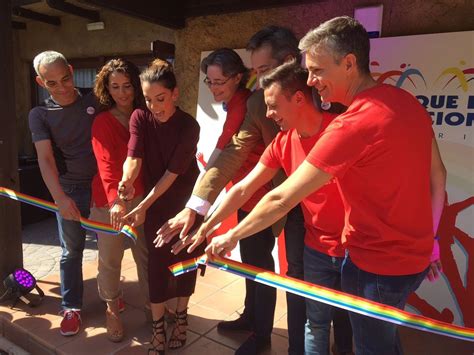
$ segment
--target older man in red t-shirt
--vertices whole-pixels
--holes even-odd
[[[349,17],[338,17],[324,23],[307,34],[300,42],[300,47],[305,53],[306,64],[309,71],[308,84],[316,88],[324,101],[341,103],[349,107],[347,111],[335,119],[327,128],[300,167],[281,185],[266,195],[243,222],[223,236],[215,238],[206,250],[210,256],[232,249],[237,241],[269,225],[305,197],[336,177],[345,209],[345,226],[343,232],[343,244],[348,249],[342,272],[342,291],[403,309],[409,294],[417,289],[426,275],[435,278],[440,268],[439,257],[431,258],[436,242],[434,238],[443,207],[446,174],[432,130],[430,116],[412,95],[395,87],[377,84],[370,75],[369,66],[370,45],[367,33],[361,24]],[[398,354],[402,353],[395,325],[364,316],[350,313],[357,354]]]

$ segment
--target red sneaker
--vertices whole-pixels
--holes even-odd
[[[125,305],[125,301],[124,303],[123,297],[119,297],[117,300],[118,308],[119,312],[121,313],[125,311],[126,306]]]
[[[80,311],[70,310],[65,310],[61,313],[63,313],[63,319],[60,325],[60,333],[64,336],[70,336],[74,335],[78,333],[80,329],[81,321]]]

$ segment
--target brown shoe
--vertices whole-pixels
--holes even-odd
[[[106,322],[107,336],[110,341],[115,342],[119,342],[123,340],[124,336],[124,331],[123,324],[120,317],[119,312],[119,305],[117,301],[113,303],[108,303],[108,307],[106,311]]]

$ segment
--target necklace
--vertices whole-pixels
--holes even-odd
[[[131,113],[128,115],[121,111],[116,107],[113,107],[110,111],[113,116],[126,128],[128,129],[129,127],[129,125],[128,125]]]

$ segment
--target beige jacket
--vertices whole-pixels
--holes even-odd
[[[233,136],[231,140],[220,154],[213,165],[202,178],[199,184],[194,188],[193,195],[197,196],[213,204],[221,191],[235,175],[249,155],[258,144],[264,144],[264,146],[268,146],[279,131],[279,128],[274,121],[266,117],[266,107],[263,95],[263,90],[256,90],[249,98],[247,102],[247,113],[238,133]],[[283,219],[273,225],[273,232],[275,236],[279,235],[285,223],[285,219]],[[286,177],[281,169],[273,181],[274,186],[278,186]]]

